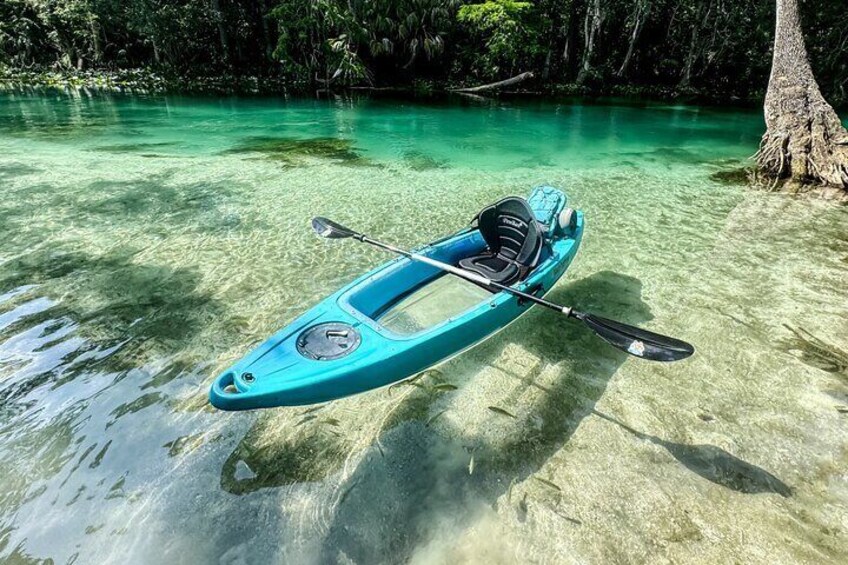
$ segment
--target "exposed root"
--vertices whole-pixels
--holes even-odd
[[[848,133],[836,113],[823,97],[814,77],[806,51],[798,10],[798,0],[778,0],[773,65],[764,107],[767,128],[756,156],[757,163],[762,172],[777,179],[791,178],[794,182],[817,184],[848,190]]]
[[[826,116],[819,115],[803,124],[784,124],[780,132],[767,131],[763,137],[755,158],[760,170],[768,176],[778,180],[790,178],[801,183],[813,183],[842,188],[848,191],[848,133],[836,118],[835,123]],[[829,113],[834,111],[828,107]]]
[[[791,160],[791,156],[787,153],[789,138],[788,134],[774,134],[767,131],[762,138],[758,152],[754,156],[761,170],[776,178],[783,178],[789,176],[790,172],[788,165]]]

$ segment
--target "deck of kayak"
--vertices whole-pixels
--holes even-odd
[[[388,385],[413,375],[479,342],[512,322],[530,308],[530,303],[507,292],[493,292],[457,278],[427,263],[400,257],[383,264],[336,292],[290,323],[218,377],[209,394],[215,407],[231,410],[303,405],[328,401]],[[539,263],[525,279],[513,285],[516,289],[539,296],[546,294],[565,272],[578,250],[584,227],[583,215],[577,212],[571,230],[551,239],[546,243]],[[421,248],[418,253],[428,258],[452,265],[487,248],[479,230],[466,230],[454,236]]]

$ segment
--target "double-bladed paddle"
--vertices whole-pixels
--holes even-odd
[[[667,362],[685,359],[694,353],[694,347],[686,342],[598,316],[578,311],[566,306],[562,306],[502,284],[490,280],[482,276],[433,259],[429,257],[401,249],[375,240],[323,217],[315,217],[312,221],[312,228],[319,236],[330,239],[352,238],[401,255],[415,261],[422,262],[481,285],[510,293],[581,321],[600,337],[615,347],[635,356],[649,360]]]

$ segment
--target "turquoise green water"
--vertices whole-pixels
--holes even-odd
[[[510,103],[106,97],[3,94],[0,108],[0,560],[93,563],[493,563],[678,562],[815,563],[848,561],[848,353],[848,209],[809,199],[793,199],[716,181],[713,173],[743,165],[757,147],[763,119],[754,111],[720,111],[694,107]],[[307,229],[310,216],[324,214],[401,245],[414,246],[464,225],[484,204],[542,183],[563,187],[587,219],[587,237],[573,267],[550,295],[552,299],[690,340],[699,350],[689,362],[661,366],[626,357],[553,313],[535,309],[495,337],[407,385],[333,402],[308,415],[304,408],[229,415],[209,408],[205,394],[213,376],[269,334],[341,285],[387,257],[353,242],[320,242]]]

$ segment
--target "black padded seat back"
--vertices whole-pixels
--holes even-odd
[[[525,271],[535,266],[538,260],[543,244],[543,233],[528,203],[523,199],[516,197],[510,197],[484,209],[478,216],[478,227],[491,253],[513,262]]]

